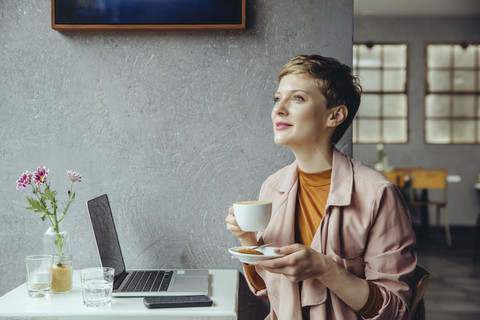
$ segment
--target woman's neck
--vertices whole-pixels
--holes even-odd
[[[304,172],[309,173],[313,173],[320,172],[328,170],[332,168],[333,150],[333,146],[331,145],[327,147],[310,148],[307,150],[293,150],[297,161],[298,167]]]

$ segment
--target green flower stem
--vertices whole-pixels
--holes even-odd
[[[46,182],[46,192],[48,188],[48,191],[44,195],[48,198],[52,206],[53,212],[52,217],[53,215],[53,219],[54,225],[53,225],[57,238],[55,242],[56,245],[59,249],[59,254],[62,255],[63,253],[63,238],[60,232],[59,228],[59,224],[61,220],[58,220],[57,213],[57,206],[55,197],[55,193],[51,193],[50,190],[49,186]]]
[[[56,239],[55,243],[59,249],[59,254],[62,255],[63,253],[63,238],[59,230],[59,222],[60,222],[57,218],[56,210],[57,208],[56,204],[53,202],[52,202],[54,213],[53,212],[54,223],[54,227],[57,237],[57,241]]]
[[[69,198],[66,206],[64,210],[61,219],[57,222],[61,222],[64,218],[66,214],[68,211],[70,205],[73,201],[75,197],[75,193],[72,194],[73,186],[74,181],[72,179],[70,189],[68,192]]]

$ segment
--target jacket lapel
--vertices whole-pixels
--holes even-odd
[[[277,194],[275,201],[272,204],[272,212],[283,213],[278,215],[272,215],[272,217],[268,227],[261,235],[265,243],[272,242],[277,246],[286,246],[295,243],[295,214],[296,198],[298,186],[298,176],[297,163],[296,161],[289,166],[285,168],[285,175],[282,176],[282,179],[278,179],[271,182],[270,186]]]

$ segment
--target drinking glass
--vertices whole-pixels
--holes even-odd
[[[106,267],[96,267],[92,268],[88,268],[81,270],[80,275],[82,288],[83,304],[89,307],[97,307],[109,305],[111,301],[113,287],[114,273],[114,269]]]
[[[52,273],[53,255],[30,255],[26,257],[26,278],[27,292],[28,296],[33,298],[46,297],[50,296],[52,277]]]

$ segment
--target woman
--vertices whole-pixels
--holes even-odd
[[[240,240],[243,247],[272,242],[284,257],[259,261],[253,265],[243,265],[251,289],[258,297],[269,298],[271,309],[268,319],[403,319],[407,316],[411,294],[409,283],[416,265],[415,240],[405,203],[398,189],[381,174],[344,155],[334,147],[353,120],[359,106],[361,89],[350,68],[335,59],[316,55],[308,56],[295,56],[280,70],[278,90],[275,94],[272,116],[275,144],[290,148],[297,161],[269,177],[262,186],[259,199],[272,201],[272,217],[266,229],[258,234],[242,231],[236,222],[232,207],[226,219],[227,229]]]

